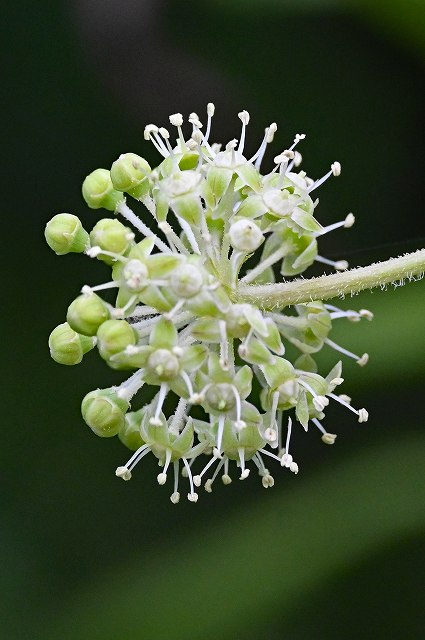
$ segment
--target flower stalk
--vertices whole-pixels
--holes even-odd
[[[235,301],[256,304],[265,310],[281,309],[288,306],[319,300],[326,300],[338,297],[352,296],[364,290],[378,287],[382,288],[389,284],[396,286],[402,286],[405,280],[411,281],[422,278],[425,272],[425,248],[396,258],[328,275],[307,279],[297,279],[289,282],[260,285],[254,285],[240,284],[235,295]]]

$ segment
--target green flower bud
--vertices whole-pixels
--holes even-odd
[[[53,251],[58,255],[63,255],[71,252],[80,253],[84,251],[88,245],[88,234],[84,229],[81,222],[78,217],[68,213],[62,213],[54,216],[47,224],[45,230],[45,237],[48,244]]]
[[[119,440],[129,449],[135,451],[144,444],[141,434],[141,423],[147,407],[145,407],[135,412],[128,412],[125,416],[125,422],[123,428],[119,431],[118,436]]]
[[[147,176],[150,172],[151,168],[145,159],[133,153],[127,153],[121,155],[112,165],[110,175],[112,182],[114,188],[119,191],[128,193],[136,198],[140,198],[149,191],[149,180]]]
[[[124,351],[130,345],[135,345],[138,337],[137,334],[130,324],[124,320],[109,319],[102,323],[97,332],[97,344],[100,355],[103,359],[108,360],[114,355]]]
[[[85,178],[82,187],[82,194],[89,207],[93,209],[104,208],[111,211],[115,211],[118,203],[123,201],[124,198],[122,192],[115,190],[111,181],[110,172],[106,169],[97,169]]]
[[[86,336],[95,336],[101,324],[107,320],[110,314],[106,305],[102,299],[94,293],[84,294],[75,299],[68,308],[67,317],[67,321],[72,329]]]
[[[98,246],[105,251],[112,252],[121,255],[125,254],[131,246],[134,238],[134,234],[129,228],[125,226],[118,220],[110,218],[106,218],[98,221],[90,233],[90,242],[92,247]],[[100,254],[97,258],[110,265],[117,264],[112,257]]]
[[[95,434],[101,437],[111,437],[116,435],[125,427],[125,414],[130,406],[129,402],[120,398],[117,393],[112,387],[107,389],[99,389],[88,393],[82,401],[82,414],[85,421]]]
[[[80,334],[76,332],[66,322],[56,327],[51,333],[49,337],[49,345],[51,357],[60,364],[69,365],[75,365],[81,362],[83,355],[89,351],[94,347],[96,342],[95,338],[91,338]]]

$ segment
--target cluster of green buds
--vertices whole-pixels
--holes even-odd
[[[359,423],[368,420],[367,410],[354,408],[349,397],[336,391],[343,381],[340,362],[325,376],[319,374],[314,355],[326,345],[364,365],[369,357],[352,353],[329,339],[333,320],[344,318],[349,321],[373,318],[369,310],[345,311],[318,300],[283,309],[254,304],[241,294],[241,286],[264,284],[301,273],[315,261],[343,271],[349,265],[344,261],[333,262],[318,253],[318,237],[340,228],[352,227],[354,216],[324,227],[315,218],[317,203],[311,194],[329,177],[340,175],[341,165],[335,161],[327,174],[315,181],[298,169],[302,158],[296,147],[305,136],[297,134],[292,145],[274,158],[274,167],[269,173],[261,174],[262,159],[277,130],[275,122],[268,126],[257,152],[248,159],[244,154],[246,128],[250,119],[247,110],[238,114],[242,124],[240,140],[231,140],[225,147],[209,142],[214,105],[209,103],[205,129],[194,112],[187,118],[191,133],[184,137],[182,114],[170,115],[170,124],[177,129],[174,145],[168,129],[151,124],[145,128],[145,139],[151,141],[163,159],[153,170],[145,159],[133,153],[124,153],[107,169],[97,169],[84,179],[82,194],[89,208],[109,210],[114,216],[98,220],[89,234],[75,215],[59,213],[46,225],[45,236],[50,247],[59,255],[76,252],[102,261],[111,268],[111,279],[107,283],[83,286],[80,294],[69,306],[65,323],[55,328],[48,339],[52,358],[62,365],[80,364],[84,354],[95,347],[109,367],[132,372],[123,384],[89,392],[82,402],[82,414],[89,428],[99,437],[117,437],[134,453],[125,465],[117,467],[116,475],[128,481],[134,468],[145,455],[153,453],[162,469],[156,480],[163,486],[172,466],[174,480],[171,502],[179,502],[179,477],[189,478],[188,500],[196,503],[201,483],[209,493],[219,473],[224,484],[231,483],[230,463],[234,464],[242,481],[256,468],[265,489],[275,484],[265,459],[298,473],[290,448],[291,431],[298,422],[306,432],[312,423],[325,444],[333,444],[337,434],[328,433],[322,423],[327,405],[333,400],[355,414]],[[150,402],[138,410],[130,410],[135,397],[145,384],[157,390]],[[128,205],[129,199],[142,204],[151,221],[149,226]],[[98,293],[110,289],[118,290],[114,305],[104,300]],[[289,343],[299,351],[293,363],[284,356]],[[253,402],[253,379],[260,390],[258,406]]]

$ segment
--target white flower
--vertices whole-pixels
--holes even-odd
[[[219,473],[225,486],[231,483],[230,464],[237,465],[239,479],[246,480],[252,468],[257,468],[264,489],[276,483],[263,461],[268,457],[295,474],[300,470],[289,450],[293,424],[289,416],[284,434],[284,418],[290,411],[306,431],[311,421],[319,430],[324,444],[334,444],[337,435],[328,433],[320,422],[331,399],[355,413],[360,424],[369,418],[366,409],[354,409],[348,396],[334,394],[335,387],[343,383],[339,362],[325,378],[317,373],[313,355],[326,345],[364,365],[369,357],[356,355],[327,338],[334,320],[342,317],[354,322],[373,317],[367,310],[347,311],[316,301],[296,306],[295,312],[282,313],[266,303],[260,306],[239,299],[240,284],[273,282],[279,271],[290,276],[301,272],[315,260],[345,270],[345,261],[331,261],[317,253],[317,240],[322,234],[354,224],[353,215],[323,228],[314,216],[317,204],[309,194],[330,177],[340,175],[341,167],[337,161],[323,177],[315,181],[298,169],[302,157],[295,147],[306,137],[298,133],[291,145],[276,156],[273,170],[261,175],[262,159],[277,130],[275,122],[268,126],[257,152],[249,159],[244,154],[249,113],[243,109],[238,115],[241,122],[240,136],[222,147],[210,142],[214,104],[208,103],[205,131],[200,117],[192,112],[186,124],[181,113],[170,115],[170,124],[177,129],[176,144],[168,129],[150,123],[145,129],[145,139],[153,143],[163,161],[153,170],[141,156],[123,153],[110,171],[98,169],[84,181],[83,196],[91,208],[104,207],[121,215],[142,237],[114,219],[99,221],[89,237],[76,217],[63,213],[47,226],[46,238],[57,253],[80,252],[104,261],[112,270],[111,280],[101,285],[84,285],[81,296],[69,306],[67,323],[53,332],[49,341],[53,358],[65,364],[77,364],[95,344],[110,368],[133,369],[132,375],[117,387],[89,392],[83,402],[83,416],[93,432],[102,437],[118,435],[121,441],[134,452],[125,465],[117,467],[116,476],[129,481],[136,465],[148,454],[155,456],[162,467],[156,479],[162,487],[173,474],[171,501],[176,505],[180,499],[179,483],[183,474],[189,481],[188,500],[197,503],[195,488],[203,486],[210,493]],[[130,403],[145,384],[158,391],[144,408],[130,412]],[[152,218],[149,226],[127,205],[127,195],[142,202]],[[95,292],[117,288],[116,304],[105,303]],[[284,358],[287,343],[291,342],[300,352],[294,363]],[[252,395],[253,379],[260,388],[261,412]],[[185,137],[185,127],[190,126],[190,135]]]

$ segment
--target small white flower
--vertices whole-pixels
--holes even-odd
[[[92,209],[104,208],[123,217],[136,233],[113,217],[100,220],[89,235],[75,216],[59,213],[46,227],[46,240],[57,253],[80,252],[104,262],[113,272],[106,283],[82,286],[81,295],[68,308],[67,322],[53,331],[48,342],[53,358],[64,364],[78,364],[86,352],[96,347],[109,367],[133,370],[127,379],[117,386],[88,393],[82,404],[83,417],[93,432],[102,437],[118,437],[133,452],[125,465],[116,468],[116,475],[128,482],[134,468],[147,455],[154,455],[161,468],[156,480],[161,487],[170,484],[170,499],[173,504],[180,502],[179,484],[184,477],[189,502],[198,502],[197,488],[203,485],[209,494],[218,475],[225,486],[232,483],[229,466],[237,467],[240,480],[248,480],[251,468],[257,469],[264,488],[274,487],[275,480],[264,464],[266,457],[295,474],[300,470],[290,451],[292,428],[307,430],[310,422],[316,426],[324,443],[333,444],[337,436],[328,432],[320,421],[331,399],[346,408],[362,423],[369,419],[366,409],[354,409],[348,396],[332,392],[344,382],[339,362],[325,378],[318,374],[314,356],[325,345],[364,366],[369,355],[359,356],[327,338],[334,320],[344,318],[354,322],[374,317],[368,310],[346,311],[319,301],[295,305],[294,311],[274,308],[267,297],[259,304],[240,294],[242,288],[255,289],[258,282],[273,290],[275,279],[300,274],[315,261],[340,271],[348,268],[346,260],[333,261],[317,253],[321,235],[354,225],[353,213],[323,228],[316,218],[317,203],[309,194],[341,170],[340,162],[333,162],[330,171],[316,181],[298,168],[302,159],[296,147],[306,136],[298,133],[288,147],[276,155],[273,171],[261,173],[261,163],[278,127],[275,122],[267,126],[256,153],[249,159],[243,155],[250,117],[246,109],[239,112],[238,134],[223,146],[210,142],[215,105],[208,103],[205,119],[192,111],[186,121],[180,112],[168,117],[177,134],[164,127],[148,123],[143,133],[162,158],[153,170],[142,157],[131,153],[121,154],[110,170],[96,169],[84,181],[83,196]],[[145,385],[156,390],[142,409],[130,411],[130,404]],[[150,225],[127,205],[126,196],[141,202],[151,216]],[[99,295],[104,290],[116,290],[116,303],[105,302]],[[284,357],[289,344],[300,352],[293,363]],[[293,417],[287,419],[286,440],[282,430],[290,411]],[[260,391],[260,401],[251,389]]]

